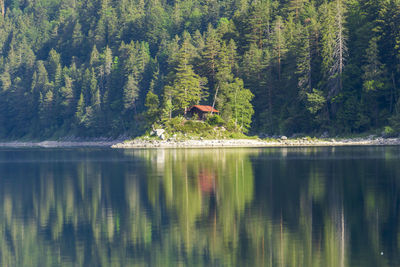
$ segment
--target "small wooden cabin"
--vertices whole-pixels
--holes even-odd
[[[194,105],[189,109],[189,113],[190,117],[197,115],[197,117],[201,120],[205,120],[207,115],[208,114],[215,113],[219,113],[219,111],[215,109],[211,106],[203,105]]]

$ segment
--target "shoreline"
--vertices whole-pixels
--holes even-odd
[[[137,148],[218,148],[241,147],[267,148],[268,147],[319,147],[352,146],[375,146],[396,145],[400,145],[400,138],[384,138],[380,137],[378,138],[351,138],[334,140],[336,139],[317,139],[315,140],[306,138],[296,139],[278,139],[270,141],[271,140],[253,139],[239,139],[203,140],[148,140],[136,139],[112,145],[112,148],[122,149]]]
[[[280,147],[324,147],[357,146],[381,146],[400,145],[400,138],[385,138],[379,137],[373,138],[370,137],[366,138],[353,138],[323,139],[297,138],[299,139],[275,139],[271,140],[253,139],[229,139],[177,140],[136,139],[132,140],[104,140],[80,141],[0,141],[0,148],[81,148],[85,147],[100,148],[128,149],[141,148],[236,148],[242,147],[245,148],[257,148]]]
[[[0,142],[0,148],[57,148],[69,148],[90,147],[109,148],[118,143],[122,140],[116,140],[114,141],[18,141]]]

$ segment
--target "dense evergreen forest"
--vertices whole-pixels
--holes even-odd
[[[154,123],[178,116],[184,116],[189,106],[197,103],[215,105],[224,121],[245,132],[270,134],[319,133],[343,134],[385,129],[387,133],[396,133],[400,127],[400,0],[145,0],[0,0],[0,134],[1,138],[76,136],[111,136],[140,134]]]

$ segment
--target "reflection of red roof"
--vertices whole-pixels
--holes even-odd
[[[203,170],[199,173],[198,177],[200,185],[201,191],[205,193],[210,193],[214,191],[215,179],[215,174],[210,172],[207,170]]]
[[[193,110],[191,109],[196,108],[200,110],[200,111],[207,112],[214,112],[218,113],[219,111],[215,109],[214,110],[211,106],[203,105],[195,105],[191,107],[190,110]]]

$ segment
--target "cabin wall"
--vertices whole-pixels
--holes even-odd
[[[200,120],[204,120],[206,119],[206,115],[204,115],[208,113],[204,112],[203,112],[197,109],[192,109],[189,113],[191,118],[193,118],[196,114],[197,116]]]

